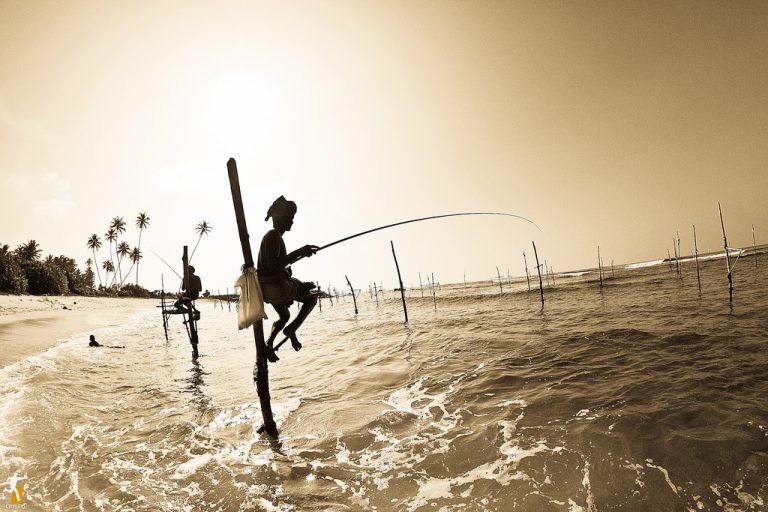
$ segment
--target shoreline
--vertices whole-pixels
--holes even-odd
[[[44,352],[62,340],[79,334],[83,334],[83,344],[87,346],[89,333],[101,328],[119,324],[120,320],[139,311],[154,308],[158,299],[70,296],[0,295],[0,369],[31,356]]]

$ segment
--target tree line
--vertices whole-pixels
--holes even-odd
[[[58,256],[48,255],[45,259],[41,259],[42,251],[37,241],[30,240],[11,250],[8,244],[0,244],[0,292],[23,294],[43,295],[47,294],[64,295],[74,294],[79,295],[89,295],[94,293],[94,273],[89,265],[83,272],[79,269],[75,259],[62,255]]]
[[[149,291],[139,284],[139,270],[142,257],[141,242],[143,231],[149,227],[150,217],[144,212],[140,212],[135,219],[135,225],[138,231],[137,245],[132,248],[125,238],[126,223],[123,217],[116,216],[110,222],[103,239],[96,234],[89,235],[85,245],[93,254],[85,263],[86,269],[81,271],[73,257],[49,255],[42,260],[42,251],[37,241],[31,239],[12,250],[9,245],[0,243],[0,293],[43,295],[94,295],[150,297],[158,294]],[[195,227],[198,238],[192,253],[193,257],[202,237],[212,230],[211,224],[204,220]],[[103,241],[109,244],[105,247],[109,254],[99,259]],[[131,264],[124,270],[123,265]]]

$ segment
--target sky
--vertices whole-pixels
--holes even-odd
[[[390,247],[394,243],[405,286],[418,286],[418,274],[432,273],[442,282],[488,279],[497,272],[524,275],[523,250],[532,266],[532,243],[555,272],[595,267],[599,244],[604,262],[627,263],[665,258],[679,232],[683,254],[693,251],[692,227],[695,223],[700,252],[723,248],[717,206],[721,201],[730,246],[751,246],[753,224],[758,244],[768,242],[768,30],[768,2],[648,1],[338,1],[156,2],[0,0],[0,243],[14,246],[34,238],[45,254],[66,254],[83,264],[92,255],[85,245],[90,234],[104,235],[113,217],[124,217],[129,227],[122,238],[133,247],[139,242],[135,216],[146,211],[151,223],[142,235],[139,280],[145,287],[172,289],[178,280],[155,253],[181,271],[182,246],[197,243],[196,225],[205,219],[214,229],[201,240],[193,261],[206,289],[230,291],[243,262],[226,171],[227,159],[236,158],[253,252],[271,224],[263,221],[268,207],[279,194],[299,204],[294,228],[284,236],[289,251],[307,243],[322,245],[365,229],[417,217],[467,211],[507,212],[533,219],[542,231],[521,220],[501,217],[463,217],[410,224],[334,246],[294,265],[294,276],[343,288],[346,276],[360,289],[375,281],[394,288],[397,278]],[[109,257],[106,242],[95,256],[99,263]]]

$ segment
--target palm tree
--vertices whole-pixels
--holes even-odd
[[[102,267],[105,271],[105,282],[109,281],[108,280],[108,276],[110,272],[114,272],[114,266],[111,260],[106,260],[102,263]]]
[[[198,240],[189,258],[190,263],[192,259],[203,235],[207,235],[212,229],[212,225],[210,225],[207,221],[203,220],[204,221],[199,222],[195,229],[198,234]]]
[[[134,265],[138,266],[139,261],[144,257],[138,247],[134,247],[130,252],[128,256],[132,263],[131,267],[128,270],[126,274],[126,278],[129,276],[130,272]],[[138,287],[138,279],[136,284]],[[121,284],[122,286],[122,281]]]
[[[110,259],[112,263],[112,267],[114,271],[114,260],[112,256],[112,243],[117,241],[117,234],[116,230],[112,227],[110,227],[107,232],[104,236],[110,243],[109,248]],[[105,283],[108,283],[108,279],[105,277]]]
[[[119,234],[125,233],[125,229],[126,223],[122,217],[116,216],[111,220],[110,227],[114,229]]]
[[[86,270],[82,273],[82,277],[89,290],[93,290],[95,286],[94,287],[94,282],[92,278],[93,274],[92,266],[94,261],[90,258],[85,261],[86,266]]]
[[[122,259],[126,256],[130,254],[130,246],[124,240],[118,244],[116,252],[118,256],[118,271],[120,275],[120,284],[122,285],[123,280],[121,268]]]
[[[28,242],[21,244],[16,248],[15,252],[16,254],[22,262],[30,262],[39,260],[40,256],[42,252],[40,248],[38,243],[34,240],[29,240]]]
[[[99,271],[98,270],[98,263],[96,257],[96,250],[101,248],[101,242],[97,234],[92,234],[88,239],[87,243],[87,247],[93,251],[93,256],[94,256],[93,260],[95,264],[100,286],[102,284]]]
[[[136,218],[136,226],[140,231],[139,235],[138,244],[136,250],[138,250],[139,256],[138,258],[134,263],[136,264],[136,285],[138,285],[138,279],[139,265],[138,259],[142,259],[141,258],[140,254],[141,237],[143,230],[147,228],[149,224],[150,219],[145,212],[140,212]]]
[[[122,217],[117,216],[112,219],[110,224],[110,228],[114,229],[118,237],[125,232],[125,228],[126,224]],[[118,270],[120,270],[120,263],[121,259],[118,256]],[[117,273],[115,273],[114,279],[118,278],[117,277]]]

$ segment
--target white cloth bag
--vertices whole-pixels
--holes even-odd
[[[240,296],[238,316],[238,328],[242,330],[252,325],[257,321],[268,318],[265,311],[263,297],[256,272],[256,268],[245,268],[244,272],[235,282],[234,287],[240,289]]]

